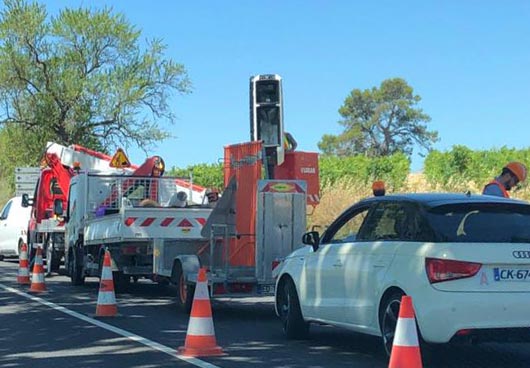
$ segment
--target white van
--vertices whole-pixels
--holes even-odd
[[[7,257],[18,257],[21,244],[27,241],[27,232],[29,220],[30,219],[31,207],[22,207],[22,197],[18,196],[10,199],[5,205],[0,213],[0,259]]]

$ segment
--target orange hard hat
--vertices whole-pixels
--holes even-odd
[[[512,174],[516,176],[519,182],[522,182],[526,180],[527,174],[527,169],[525,165],[519,162],[514,161],[509,163],[503,168],[509,170]]]

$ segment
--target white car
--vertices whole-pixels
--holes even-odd
[[[27,241],[27,235],[28,224],[30,217],[31,207],[22,207],[22,197],[12,197],[5,205],[0,213],[0,258],[7,257],[18,257],[22,243]]]
[[[308,332],[309,324],[313,322],[333,325],[372,335],[381,336],[388,355],[391,349],[401,298],[405,294],[411,296],[416,314],[419,336],[427,343],[444,343],[465,339],[476,341],[530,340],[530,203],[491,196],[458,194],[407,194],[367,198],[347,209],[328,227],[321,238],[317,232],[304,233],[303,242],[311,246],[297,249],[284,260],[277,280],[275,300],[277,314],[282,320],[284,331],[288,338],[303,338]]]

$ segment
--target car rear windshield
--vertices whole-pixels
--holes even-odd
[[[530,243],[530,205],[520,204],[485,203],[474,204],[466,203],[437,206],[428,210],[427,217],[429,223],[436,235],[437,241],[446,242],[471,242],[494,243],[502,242],[507,243]]]

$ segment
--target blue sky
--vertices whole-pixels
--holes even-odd
[[[248,81],[251,75],[274,73],[283,76],[285,128],[297,139],[299,151],[318,151],[317,144],[323,134],[341,133],[338,110],[351,90],[376,87],[386,78],[403,77],[422,98],[421,108],[433,118],[428,127],[439,132],[441,140],[433,147],[444,151],[460,143],[474,149],[489,149],[503,146],[525,148],[530,144],[530,2],[524,1],[304,1],[275,0],[267,1],[242,0],[210,1],[112,1],[44,0],[51,15],[62,7],[92,6],[97,7],[110,6],[143,31],[143,38],[161,37],[168,46],[166,56],[185,65],[193,85],[193,94],[175,97],[171,103],[179,121],[169,129],[175,137],[159,145],[157,150],[149,153],[162,155],[168,167],[217,162],[223,155],[223,146],[249,140]],[[138,149],[128,149],[131,162],[142,163],[146,155]],[[422,158],[414,154],[411,169],[416,172],[422,168]]]

